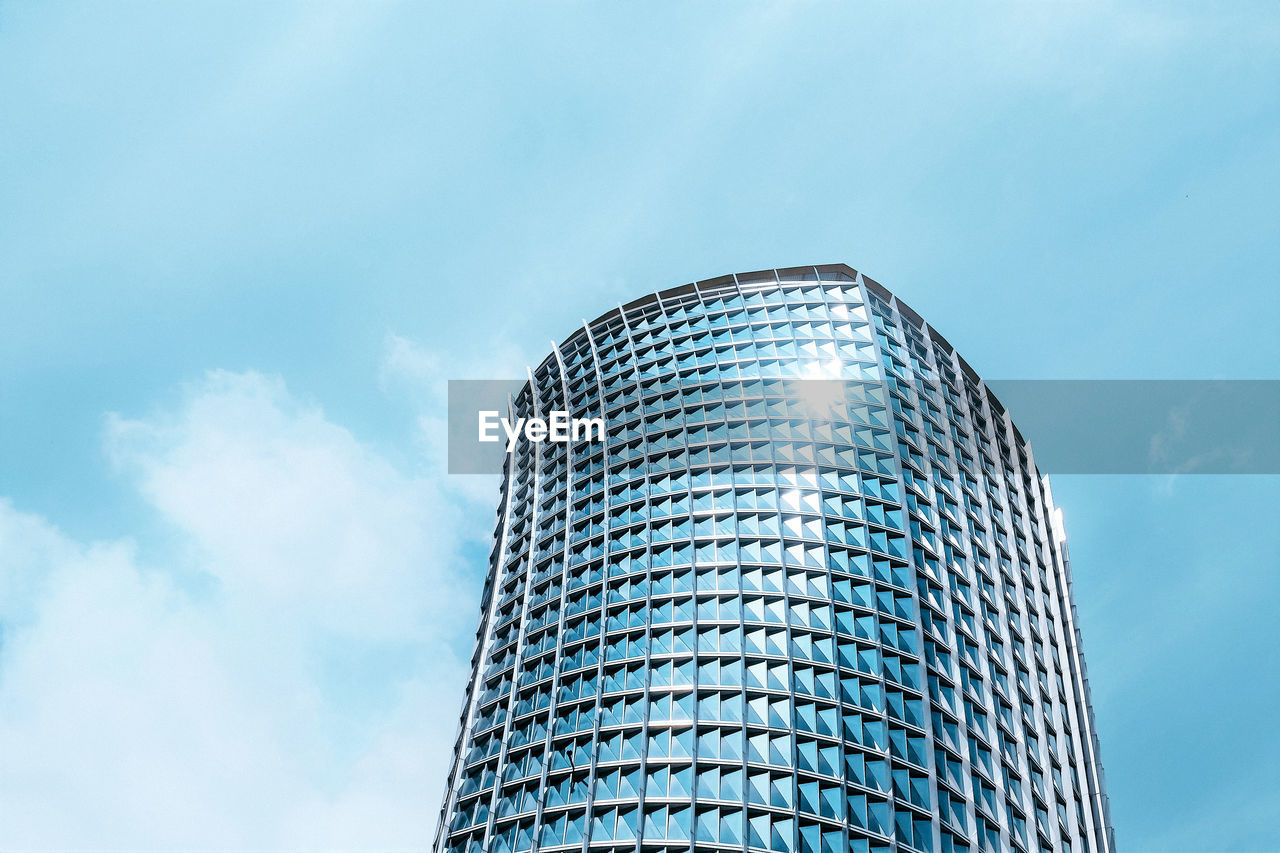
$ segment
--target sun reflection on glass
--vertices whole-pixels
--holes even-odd
[[[839,416],[845,401],[845,390],[844,383],[841,379],[842,363],[837,359],[832,358],[821,361],[808,361],[802,364],[797,374],[797,381],[793,389],[795,398],[806,410],[809,416],[816,419],[829,419]]]

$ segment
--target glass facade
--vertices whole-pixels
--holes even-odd
[[[959,853],[963,851],[1111,851],[1114,846],[1072,602],[1067,551],[1051,495],[1017,429],[980,379],[937,332],[880,286],[844,265],[765,271],[691,284],[637,300],[584,325],[541,363],[512,405],[516,417],[544,416],[553,409],[607,421],[605,442],[519,443],[509,455],[476,649],[435,850],[445,853],[608,850]]]

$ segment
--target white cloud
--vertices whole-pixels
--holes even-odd
[[[460,509],[434,482],[408,479],[314,409],[303,408],[289,397],[281,382],[254,374],[211,373],[178,415],[131,422],[114,416],[109,422],[108,446],[114,461],[137,476],[142,492],[167,519],[188,534],[206,570],[216,577],[226,595],[251,598],[244,604],[273,606],[272,619],[290,619],[295,610],[320,626],[372,639],[416,637],[457,616],[452,535]]]
[[[433,462],[437,473],[446,471],[447,411],[447,380],[520,380],[526,377],[531,363],[522,350],[509,339],[502,329],[484,339],[485,346],[482,350],[469,352],[463,357],[456,353],[443,356],[408,338],[390,333],[385,340],[380,382],[385,391],[401,389],[414,400],[420,412],[418,419],[418,437],[423,454]],[[496,505],[498,484],[497,476],[456,476],[454,487],[477,503]],[[492,525],[492,515],[476,514],[469,522]],[[469,535],[489,535],[491,528],[483,530],[469,529]]]
[[[424,849],[434,827],[462,696],[480,576],[460,552],[468,516],[492,519],[492,506],[472,505],[445,479],[406,474],[312,407],[292,397],[279,379],[217,371],[190,388],[178,408],[141,419],[109,418],[107,452],[166,523],[165,544],[136,545],[129,539],[89,545],[74,541],[47,521],[0,505],[0,849]]]

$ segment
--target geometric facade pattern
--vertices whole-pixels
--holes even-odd
[[[583,325],[531,373],[511,414],[531,418],[555,410],[607,421],[605,442],[519,443],[507,461],[482,615],[436,847],[438,853],[562,851],[764,851],[816,853],[1111,851],[1114,847],[1060,520],[1028,446],[997,400],[945,339],[880,285],[842,264],[727,276],[646,296]]]

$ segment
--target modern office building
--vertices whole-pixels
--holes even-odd
[[[605,442],[518,443],[508,461],[472,668],[436,845],[440,853],[555,851],[876,851],[1068,851],[1109,853],[1114,847],[1059,514],[1027,444],[982,380],[936,330],[882,287],[845,265],[760,271],[690,284],[636,300],[583,325],[538,366],[513,404],[516,417],[556,411],[607,419]]]

